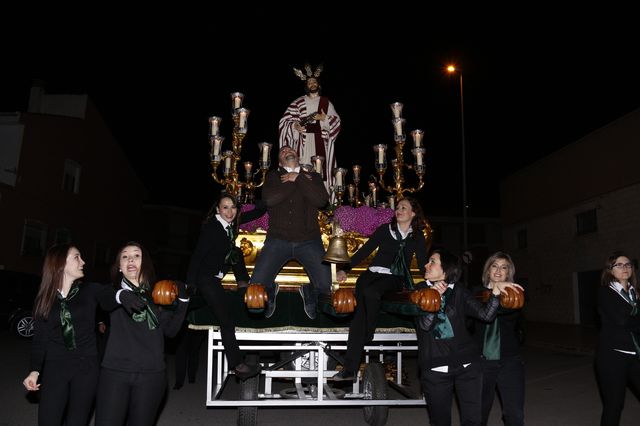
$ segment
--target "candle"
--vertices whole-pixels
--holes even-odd
[[[321,156],[313,156],[311,159],[313,163],[314,167],[314,169],[317,173],[322,174],[322,163],[323,157]]]
[[[377,188],[374,186],[373,185],[371,189],[372,193],[372,204],[375,208],[376,202],[376,198]]]
[[[354,176],[353,178],[354,182],[359,182],[360,178],[360,174],[361,166],[357,165],[355,165],[351,168],[353,169]]]
[[[220,155],[221,147],[222,142],[224,138],[220,136],[216,136],[214,137],[213,146],[213,154],[214,156],[218,156]]]
[[[336,180],[336,186],[342,186],[343,182],[342,181],[342,173],[341,169],[337,169],[336,172],[336,176],[335,174]]]
[[[240,108],[242,104],[243,94],[239,92],[235,92],[231,94],[232,104],[232,110],[236,110]]]
[[[423,158],[425,151],[425,149],[423,148],[414,148],[412,151],[416,158],[416,164],[417,166],[421,166],[423,163]]]
[[[351,201],[354,197],[355,191],[355,186],[353,184],[349,184],[348,187],[349,198]]]
[[[225,174],[227,174],[230,172],[231,166],[231,156],[226,156],[225,159]]]
[[[397,136],[401,136],[402,134],[402,119],[398,118],[394,120],[394,124],[395,132]]]
[[[247,119],[249,116],[249,110],[245,108],[241,108],[238,110],[238,114],[240,117],[238,121],[238,129],[242,130],[246,130],[247,128]]]
[[[380,164],[384,164],[385,162],[384,157],[385,159],[385,153],[386,145],[380,144],[375,146],[374,145],[374,150],[377,151],[378,156],[377,157],[377,163]]]
[[[419,149],[422,145],[422,141],[424,133],[421,129],[416,129],[411,132],[414,142],[414,147]]]
[[[210,117],[209,121],[211,126],[211,136],[218,136],[219,134],[219,126],[221,119],[220,117],[212,116],[214,117]]]
[[[244,161],[244,166],[246,174],[250,175],[252,172],[252,166],[253,166],[252,162],[248,161],[246,161],[245,163]]]
[[[263,143],[261,144],[262,152],[262,160],[263,162],[267,162],[269,159],[269,146],[267,143]]]
[[[399,118],[401,117],[401,113],[403,108],[403,104],[399,102],[395,102],[391,104],[392,113],[394,118]]]

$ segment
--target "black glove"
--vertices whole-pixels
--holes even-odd
[[[187,284],[181,281],[176,280],[174,281],[178,289],[178,298],[181,299],[189,299],[189,296],[187,288]]]
[[[144,308],[147,303],[131,291],[124,290],[120,292],[119,299],[121,304],[128,314],[132,314],[134,312],[141,312]]]

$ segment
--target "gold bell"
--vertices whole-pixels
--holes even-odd
[[[347,243],[345,238],[341,236],[335,236],[331,238],[331,239],[326,253],[323,258],[324,261],[331,263],[350,263],[350,258],[347,249]]]

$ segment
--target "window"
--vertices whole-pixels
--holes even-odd
[[[516,244],[518,249],[523,249],[527,248],[528,244],[527,231],[526,229],[522,229],[517,232],[516,237]]]
[[[45,224],[36,221],[26,220],[24,226],[22,243],[21,254],[29,256],[43,256],[45,251],[47,228]]]
[[[69,229],[65,228],[58,228],[57,230],[56,228],[55,240],[55,244],[58,244],[71,243],[71,232]]]
[[[76,194],[79,192],[79,186],[80,174],[81,168],[79,164],[72,160],[66,159],[65,161],[62,188],[64,191]]]
[[[598,231],[596,209],[592,209],[576,214],[577,235],[582,235]]]

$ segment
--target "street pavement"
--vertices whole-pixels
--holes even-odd
[[[526,341],[522,352],[526,367],[526,395],[525,416],[527,425],[543,426],[564,425],[598,425],[601,407],[593,371],[593,353],[596,337],[595,330],[579,326],[536,323],[526,323]],[[0,426],[8,425],[15,426],[37,424],[37,404],[30,401],[21,383],[27,373],[29,358],[29,342],[16,338],[3,329],[0,333],[0,346],[3,354],[0,366],[0,400],[2,404],[0,411]],[[206,362],[206,353],[203,345],[198,376],[195,384],[186,383],[180,391],[171,389],[174,382],[173,355],[167,354],[169,391],[158,422],[158,426],[193,425],[234,425],[237,421],[237,410],[233,408],[207,408],[205,404]],[[327,408],[259,408],[258,413],[258,425],[310,425],[353,426],[366,424],[361,408]],[[425,407],[392,407],[389,411],[388,425],[429,424]],[[637,426],[640,415],[640,401],[628,391],[621,425]],[[490,417],[490,425],[501,425],[499,401],[496,401]],[[410,383],[416,372],[415,358],[407,356],[406,365]],[[459,424],[457,409],[453,408],[453,424]]]

